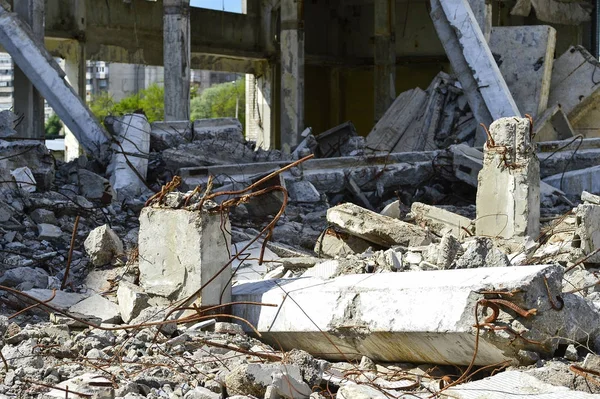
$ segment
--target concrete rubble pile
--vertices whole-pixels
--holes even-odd
[[[590,398],[600,394],[600,184],[596,178],[600,140],[575,137],[595,115],[600,91],[582,78],[592,76],[600,66],[582,47],[573,47],[553,61],[557,33],[549,26],[490,27],[464,0],[431,0],[431,16],[454,73],[440,72],[427,88],[402,92],[366,138],[360,137],[351,121],[315,135],[307,128],[292,151],[264,150],[244,138],[241,122],[232,118],[150,123],[142,112],[108,118],[85,134],[89,112],[66,85],[50,100],[61,104],[61,113],[81,111],[71,122],[90,154],[97,148],[100,156],[82,156],[68,164],[54,160],[42,142],[14,139],[15,115],[0,112],[0,393],[0,397],[185,398],[398,398],[403,397],[504,398],[506,393],[544,398]],[[577,24],[590,15],[583,2],[519,1],[510,12],[527,16],[533,7],[540,20]],[[24,49],[15,62],[48,55],[19,20],[0,29],[0,44]],[[51,64],[53,72],[25,71],[47,88],[63,79]],[[0,5],[0,19],[14,20]]]

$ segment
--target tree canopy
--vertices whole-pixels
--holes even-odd
[[[60,119],[56,114],[52,114],[47,121],[45,125],[45,134],[46,138],[54,138],[58,137],[63,127],[63,125]]]
[[[232,83],[226,83],[215,85],[203,91],[200,96],[191,100],[191,120],[211,118],[232,117],[236,117],[236,104],[237,102],[238,117],[243,127],[245,124],[245,78]]]

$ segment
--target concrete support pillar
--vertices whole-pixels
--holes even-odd
[[[273,67],[266,62],[265,63],[263,74],[259,76],[251,75],[246,75],[246,135],[248,139],[255,140],[257,144],[260,148],[267,149],[275,148],[275,138],[273,135],[272,111],[273,97]]]
[[[15,64],[14,69],[14,111],[19,115],[24,115],[24,118],[17,128],[18,137],[37,138],[44,137],[44,99],[29,80],[19,67]],[[14,2],[14,10],[22,20],[31,27],[35,37],[43,43],[44,37],[44,22],[45,4],[44,0],[18,0]]]
[[[293,147],[299,143],[300,134],[304,128],[304,5],[304,0],[281,0],[281,31],[280,35],[281,55],[281,110],[280,127],[281,135],[281,147],[283,151],[289,153]]]
[[[85,103],[87,95],[86,88],[86,71],[87,73],[85,48],[84,44],[79,42],[74,41],[69,47],[68,52],[65,57],[65,69],[66,79],[69,83],[77,92]],[[65,161],[68,162],[75,159],[80,156],[83,152],[82,148],[72,132],[65,126]]]
[[[163,39],[164,51],[164,77],[165,99],[164,104],[165,110],[164,121],[174,121],[189,120],[190,116],[190,66],[191,58],[190,35],[190,23],[189,14],[190,4],[189,0],[164,0],[164,14],[163,19],[164,35]]]
[[[391,0],[374,0],[374,90],[374,117],[376,122],[381,118],[393,102],[396,97],[395,86],[396,70],[395,31],[395,1]]]
[[[527,236],[537,239],[540,231],[540,172],[539,161],[535,155],[534,147],[531,142],[530,124],[527,118],[502,118],[492,123],[489,129],[491,137],[484,147],[483,167],[478,176],[476,232],[477,236],[500,237],[508,239]]]

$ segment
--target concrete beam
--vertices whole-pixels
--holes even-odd
[[[78,95],[64,78],[64,73],[54,61],[43,45],[36,40],[31,29],[18,18],[16,14],[7,12],[4,8],[0,7],[0,43],[52,107],[63,122],[72,130],[80,144],[92,155],[102,160],[106,159],[109,137]]]
[[[190,66],[191,62],[189,0],[164,0],[164,15],[163,19],[164,27],[163,47],[164,51],[164,86],[165,90],[164,113],[164,121],[178,121],[190,119]]]
[[[374,111],[375,123],[382,117],[396,98],[395,83],[396,73],[395,26],[396,16],[395,14],[396,2],[387,0],[374,0]]]
[[[528,343],[504,331],[481,331],[475,365],[487,365],[509,360],[515,363],[527,362],[519,354],[519,350],[528,350],[551,355],[558,345],[557,336],[577,340],[585,340],[588,332],[597,330],[596,313],[585,300],[572,294],[562,295],[566,305],[560,313],[553,309],[547,299],[548,294],[544,282],[546,276],[552,294],[561,291],[562,266],[520,266],[514,267],[464,269],[459,270],[348,275],[328,280],[310,278],[258,281],[244,282],[233,288],[233,301],[252,301],[277,304],[279,307],[233,306],[233,314],[244,318],[257,328],[263,339],[287,350],[294,348],[305,350],[314,355],[334,360],[360,359],[364,355],[376,361],[468,365],[473,357],[475,334],[475,303],[484,297],[477,291],[500,289],[510,291],[516,290],[510,301],[525,309],[537,309],[534,316],[523,318],[502,306],[498,321],[504,325],[511,325],[528,339],[541,341],[542,345]],[[479,323],[488,316],[479,313]]]
[[[305,60],[304,39],[304,0],[281,0],[281,30],[280,34],[281,80],[280,130],[281,134],[281,149],[288,154],[299,142],[300,133],[304,130],[304,64]]]
[[[474,15],[466,0],[431,0],[431,16],[436,30],[454,71],[464,90],[471,108],[478,122],[488,126],[496,119],[521,115],[503,78]],[[479,144],[486,140],[483,136]]]
[[[23,120],[16,128],[19,137],[28,138],[40,138],[44,137],[44,99],[25,74],[16,64],[14,70],[14,110],[16,114],[25,116]],[[43,43],[44,39],[44,24],[45,16],[44,14],[45,4],[44,0],[22,0],[14,2],[14,10],[24,23],[29,24],[34,36],[38,42]]]

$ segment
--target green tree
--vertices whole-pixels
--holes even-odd
[[[245,79],[240,79],[235,82],[219,84],[211,87],[203,91],[201,95],[192,99],[191,104],[191,120],[210,118],[235,117],[237,108],[238,118],[244,127],[245,123]]]
[[[136,94],[133,94],[124,98],[116,103],[106,91],[94,97],[90,103],[90,108],[94,114],[99,120],[103,121],[106,116],[111,115],[120,116],[140,110],[144,111],[150,123],[151,122],[159,121],[164,119],[164,88],[154,84]]]
[[[52,114],[49,118],[45,125],[45,134],[46,138],[54,138],[58,137],[60,132],[62,129],[63,125],[59,118],[56,114]]]
[[[114,101],[108,92],[102,92],[97,95],[92,96],[92,98],[89,104],[90,109],[94,115],[99,119],[97,120],[103,121],[105,117],[111,114],[115,105]]]

